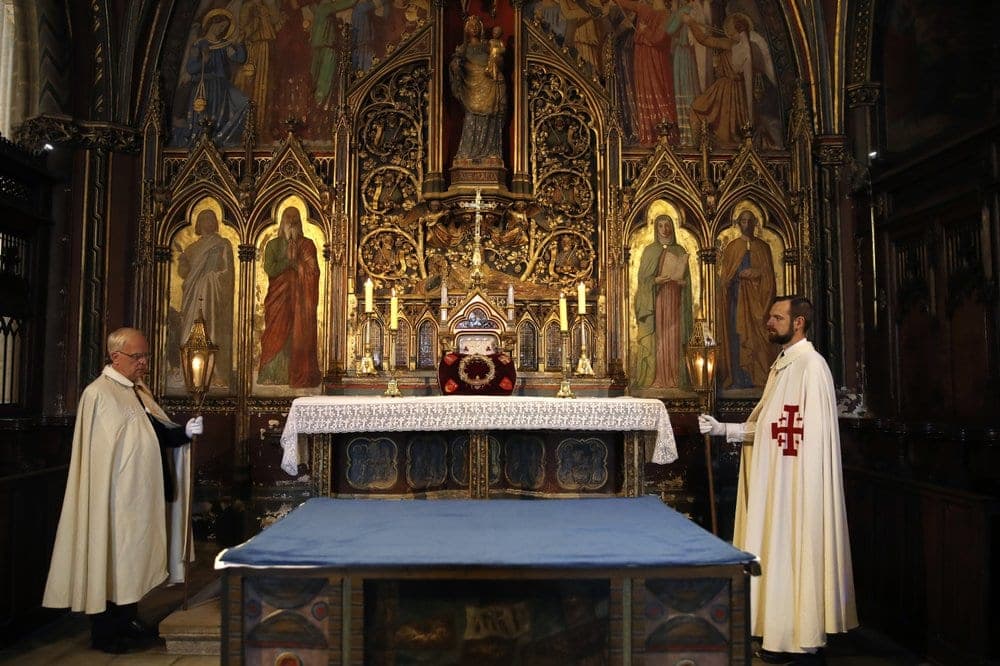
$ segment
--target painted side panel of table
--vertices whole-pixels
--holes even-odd
[[[716,665],[752,663],[747,635],[749,581],[741,566],[682,568],[646,572],[645,577],[626,577],[623,570],[584,579],[571,570],[525,573],[499,570],[439,572],[444,578],[415,577],[404,570],[372,576],[225,569],[223,573],[223,664],[342,664],[347,666],[408,664],[538,666],[590,663],[655,665],[685,663]]]

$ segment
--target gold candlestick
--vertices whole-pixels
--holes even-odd
[[[586,327],[584,322],[585,318],[583,315],[577,315],[577,323],[580,329],[581,338],[580,355],[575,372],[576,375],[585,376],[592,376],[595,374],[587,352]]]
[[[569,331],[567,330],[561,332],[562,338],[562,366],[563,376],[559,390],[555,396],[559,398],[574,398],[576,397],[571,388],[570,384],[571,372],[569,344]]]
[[[372,322],[375,316],[373,312],[365,312],[364,335],[364,353],[359,363],[358,370],[358,375],[377,375],[373,355],[373,347],[371,339],[371,330]]]
[[[395,363],[395,343],[396,331],[390,327],[389,332],[388,356],[389,372],[389,378],[387,383],[387,387],[383,395],[386,397],[401,397],[401,393],[398,387],[397,373]]]

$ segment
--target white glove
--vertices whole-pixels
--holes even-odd
[[[197,435],[203,434],[203,416],[198,416],[188,420],[185,426],[185,434],[190,439]]]
[[[698,418],[699,431],[703,434],[709,434],[713,436],[722,436],[727,434],[726,424],[720,422],[709,414],[700,414]]]

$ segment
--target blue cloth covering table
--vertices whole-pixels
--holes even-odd
[[[223,570],[223,663],[272,663],[284,653],[306,663],[322,654],[331,663],[366,664],[365,648],[392,640],[365,636],[365,625],[374,616],[364,608],[373,599],[363,591],[372,581],[459,581],[459,586],[481,581],[602,580],[610,587],[606,619],[609,663],[632,664],[632,658],[646,654],[646,663],[675,663],[686,654],[715,655],[708,663],[749,664],[747,628],[748,578],[758,565],[754,556],[732,547],[651,496],[635,498],[532,500],[372,500],[312,498],[248,541],[219,554],[215,568]],[[691,604],[692,590],[711,590],[699,603]]]

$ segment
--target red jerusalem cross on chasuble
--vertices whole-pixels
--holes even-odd
[[[801,443],[803,434],[802,419],[797,405],[783,405],[783,415],[775,422],[771,422],[771,437],[781,449],[784,456],[798,456],[798,447]]]

